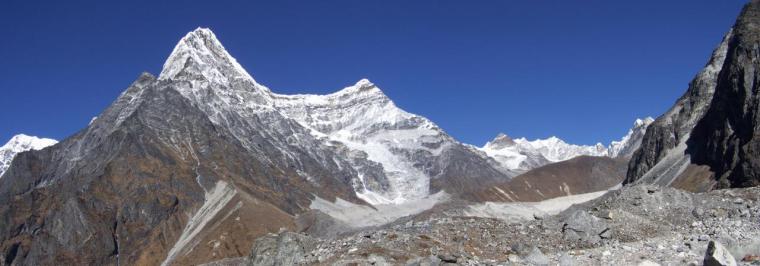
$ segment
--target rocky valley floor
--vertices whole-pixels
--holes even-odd
[[[731,253],[739,265],[760,265],[760,188],[720,190],[707,193],[691,193],[675,189],[640,185],[611,191],[596,199],[573,206],[556,215],[537,214],[530,219],[520,215],[495,218],[471,217],[461,215],[468,206],[462,202],[447,202],[416,216],[403,218],[385,226],[345,233],[331,237],[318,237],[303,233],[283,232],[263,237],[256,241],[249,257],[223,260],[210,265],[445,265],[449,264],[470,265],[703,265],[709,244],[713,242],[720,246],[713,256],[720,257],[720,251]]]

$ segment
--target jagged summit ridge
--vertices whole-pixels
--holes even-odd
[[[513,139],[502,133],[478,149],[484,152],[501,164],[503,168],[519,171],[526,171],[546,164],[568,160],[581,155],[616,157],[629,157],[639,146],[647,127],[654,120],[650,117],[638,119],[634,122],[633,128],[619,141],[614,141],[608,146],[598,143],[594,145],[579,145],[569,144],[555,136],[544,139],[529,140],[524,138]]]

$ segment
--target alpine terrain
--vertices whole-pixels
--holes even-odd
[[[760,0],[752,0],[746,5],[705,66],[689,84],[688,89],[669,111],[657,118],[637,119],[626,135],[608,145],[574,145],[555,137],[535,140],[513,139],[503,133],[481,147],[459,142],[431,120],[402,110],[375,84],[365,78],[327,95],[282,95],[259,83],[230,55],[212,31],[202,27],[185,34],[170,53],[158,75],[143,73],[87,126],[61,141],[18,135],[0,149],[0,265],[616,265],[755,265],[760,262],[760,186],[760,101]]]
[[[295,216],[311,209],[314,202],[344,202],[357,205],[399,204],[424,200],[432,202],[451,196],[470,198],[483,185],[507,181],[514,173],[501,169],[496,162],[467,145],[459,143],[430,121],[397,108],[377,87],[366,79],[331,95],[280,95],[257,83],[228,53],[210,30],[199,28],[182,38],[170,55],[159,77],[144,73],[86,128],[51,148],[18,154],[0,183],[0,198],[7,203],[0,210],[2,219],[0,236],[6,263],[35,264],[177,264],[200,263],[223,257],[244,255],[255,238],[267,232],[295,228]]]
[[[20,134],[13,137],[4,145],[0,147],[0,177],[10,165],[11,161],[18,153],[30,150],[39,150],[57,143],[57,141],[51,139],[34,137],[22,134]]]
[[[753,1],[745,7],[735,25],[729,31],[710,59],[708,64],[689,85],[688,90],[669,111],[657,119],[646,133],[642,142],[642,148],[634,154],[629,166],[626,183],[654,183],[662,185],[669,185],[693,191],[705,191],[715,188],[744,187],[760,185],[760,165],[757,161],[758,153],[755,136],[757,127],[760,123],[757,117],[759,101],[757,95],[758,86],[755,81],[758,76],[757,63],[757,46],[760,39],[760,7]]]

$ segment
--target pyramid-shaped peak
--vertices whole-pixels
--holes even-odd
[[[166,61],[160,74],[158,79],[178,79],[185,74],[201,75],[211,82],[220,83],[227,83],[235,79],[248,79],[255,82],[243,67],[238,63],[236,59],[229,54],[213,32],[209,29],[199,27],[185,35],[177,44],[171,54]]]
[[[499,133],[495,138],[495,140],[511,140],[509,141],[513,140],[506,134],[504,133]]]
[[[354,86],[361,88],[373,87],[376,85],[369,80],[365,78],[363,78],[356,82]]]
[[[494,139],[486,144],[485,147],[490,147],[496,149],[500,149],[506,147],[513,146],[516,144],[514,140],[506,134],[504,133],[499,133]]]

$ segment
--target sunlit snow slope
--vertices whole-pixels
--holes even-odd
[[[4,145],[0,149],[0,178],[6,169],[7,170],[16,154],[30,150],[39,150],[57,143],[56,140],[25,135],[24,134],[20,134],[13,137]]]

